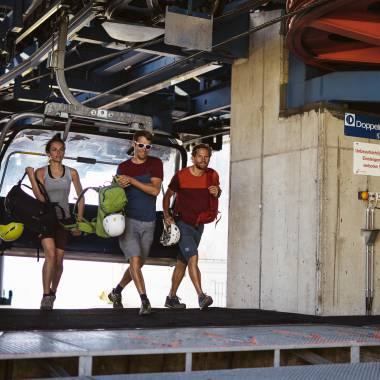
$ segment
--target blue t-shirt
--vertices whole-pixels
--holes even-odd
[[[128,199],[128,202],[125,209],[127,217],[141,221],[154,221],[156,218],[156,196],[150,195],[131,185],[125,188],[126,195]],[[132,159],[122,162],[118,167],[117,172],[118,175],[126,175],[134,178],[143,183],[151,183],[151,178],[156,178],[163,179],[163,162],[158,158],[148,156],[147,160],[141,164],[136,164],[132,162]]]

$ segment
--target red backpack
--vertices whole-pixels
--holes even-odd
[[[196,225],[197,224],[205,224],[210,223],[217,219],[218,213],[219,213],[218,208],[218,198],[213,196],[210,193],[209,198],[209,209],[200,213],[198,216]],[[220,184],[216,183],[215,184],[213,173],[216,172],[212,169],[207,169],[206,173],[207,175],[207,187],[213,186],[217,186]]]

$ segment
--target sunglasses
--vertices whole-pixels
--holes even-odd
[[[152,146],[151,144],[147,144],[139,143],[135,141],[134,143],[135,143],[137,147],[141,149],[146,148],[144,149],[149,150],[153,147]]]

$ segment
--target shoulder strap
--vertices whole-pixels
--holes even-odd
[[[207,179],[208,187],[211,186],[215,185],[216,187],[216,185],[213,180],[214,178],[213,179],[213,175],[215,172],[216,171],[210,168],[208,168],[206,172],[207,174]]]
[[[86,192],[91,189],[92,190],[99,192],[100,188],[101,187],[88,187],[84,189],[83,189],[79,196],[78,197],[76,202],[73,208],[73,216],[75,219],[76,215],[76,211],[78,207],[79,202],[83,197]]]
[[[40,191],[44,197],[46,201],[50,203],[50,200],[46,190],[44,186],[39,180],[36,176],[36,181]]]
[[[21,179],[18,181],[18,183],[20,186],[23,180],[27,174],[26,172],[25,172]]]
[[[60,211],[62,219],[64,219],[66,215],[64,210],[59,204],[51,202],[45,187],[44,186],[36,177],[36,179],[38,186],[46,201],[46,203],[50,204],[55,210],[56,207]]]
[[[43,185],[38,179],[36,176],[36,181],[40,191],[44,197],[47,202],[50,202],[49,197],[44,186]],[[22,186],[24,186],[32,190],[32,187],[22,183],[26,175],[26,173],[24,173],[24,174],[20,180],[18,181],[17,185],[21,187]]]

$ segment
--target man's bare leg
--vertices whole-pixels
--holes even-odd
[[[192,281],[198,296],[200,296],[203,292],[201,285],[201,274],[198,265],[198,255],[193,255],[195,256],[191,256],[188,262],[188,267],[189,273],[191,280]]]
[[[140,295],[142,294],[146,294],[145,284],[141,269],[143,265],[143,261],[141,257],[139,256],[135,256],[130,258],[130,262],[129,271],[131,278],[134,282],[137,290]],[[128,275],[125,277],[128,278]]]
[[[177,291],[183,279],[186,270],[187,264],[186,264],[179,260],[177,260],[175,267],[173,271],[171,282],[171,288],[169,294],[170,298],[176,296]]]

